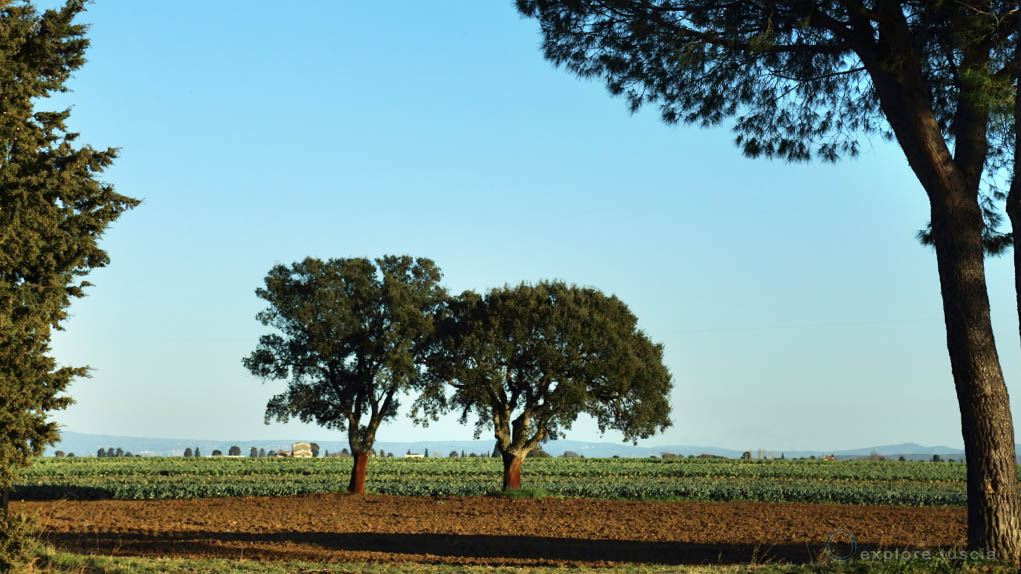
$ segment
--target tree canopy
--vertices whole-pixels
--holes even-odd
[[[0,398],[0,490],[9,490],[18,470],[56,441],[59,432],[47,415],[72,403],[63,393],[73,379],[87,375],[87,366],[59,366],[50,354],[51,331],[60,328],[72,300],[83,296],[89,284],[81,278],[110,261],[98,242],[109,225],[138,201],[119,194],[98,178],[116,157],[115,149],[96,149],[78,142],[79,134],[67,130],[70,110],[46,110],[42,107],[48,97],[67,90],[67,81],[85,62],[86,26],[73,21],[84,9],[84,2],[70,0],[63,7],[39,13],[28,3],[0,0],[0,131]]]
[[[594,289],[569,286],[558,281],[490,290],[484,297],[469,291],[449,301],[437,327],[438,344],[428,363],[431,382],[416,402],[420,423],[451,410],[459,412],[463,423],[475,415],[477,439],[486,428],[493,431],[505,463],[504,488],[516,488],[520,483],[518,472],[522,459],[543,441],[561,436],[582,412],[593,417],[601,431],[619,430],[626,441],[645,438],[669,425],[671,377],[662,361],[662,346],[651,342],[637,327],[637,320],[624,303]]]
[[[704,0],[516,0],[519,11],[540,21],[546,58],[582,76],[604,78],[612,94],[625,96],[632,110],[650,102],[659,106],[663,120],[711,126],[730,118],[744,154],[800,161],[816,156],[826,161],[858,153],[862,133],[892,135],[887,104],[880,96],[886,82],[927,87],[934,128],[952,142],[965,126],[958,116],[958,99],[963,90],[990,114],[989,135],[997,143],[988,160],[1004,167],[1013,150],[1013,125],[1009,120],[1013,104],[1015,3],[839,0],[723,2]],[[893,117],[893,123],[908,122],[910,118]]]
[[[278,331],[261,337],[256,350],[243,360],[245,367],[262,379],[286,379],[288,388],[268,401],[265,420],[287,421],[291,417],[346,432],[356,463],[352,472],[351,492],[363,492],[365,464],[380,424],[398,415],[400,394],[421,384],[424,360],[432,339],[434,313],[447,294],[439,284],[442,272],[429,259],[387,255],[374,261],[362,258],[320,260],[309,258],[289,266],[277,265],[271,269],[257,295],[270,305],[256,316],[261,323]]]

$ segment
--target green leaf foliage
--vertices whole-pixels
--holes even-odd
[[[449,301],[437,328],[438,342],[429,362],[430,384],[415,403],[420,423],[452,409],[460,412],[463,423],[473,414],[477,416],[476,437],[487,427],[494,431],[499,451],[523,457],[543,441],[560,436],[582,412],[594,416],[601,431],[614,429],[622,432],[626,441],[645,438],[669,425],[671,377],[662,361],[662,346],[651,342],[637,327],[637,320],[622,301],[590,288],[581,288],[556,281],[490,290],[484,297],[469,291]]]
[[[366,453],[371,449],[379,424],[397,415],[400,395],[423,383],[422,370],[433,332],[433,315],[447,294],[439,284],[441,272],[431,260],[404,256],[386,256],[373,261],[362,258],[320,260],[309,258],[289,266],[278,265],[271,269],[257,295],[269,303],[269,307],[256,316],[262,324],[274,328],[277,332],[262,336],[256,350],[243,360],[245,367],[263,379],[287,379],[287,390],[268,401],[265,420],[287,421],[291,417],[347,432],[353,453]]]
[[[546,58],[584,77],[603,77],[612,93],[624,95],[633,109],[647,103],[658,103],[665,120],[711,125],[733,117],[739,144],[749,156],[774,156],[792,160],[808,160],[814,152],[830,161],[844,153],[857,154],[860,134],[887,130],[884,112],[872,76],[892,71],[898,58],[918,57],[918,70],[932,90],[931,109],[944,136],[954,138],[953,120],[962,91],[970,102],[995,112],[993,120],[1005,118],[1013,104],[1012,36],[1016,2],[981,2],[977,3],[912,1],[886,3],[813,0],[800,2],[685,0],[572,0],[517,0],[518,11],[540,21]],[[887,54],[894,39],[880,37],[895,30],[910,35],[915,54]],[[968,50],[983,50],[981,66],[965,57]],[[993,125],[1001,130],[1013,130],[1005,125]]]
[[[10,488],[16,471],[58,438],[56,425],[48,420],[48,412],[65,408],[72,400],[62,393],[74,378],[87,375],[87,368],[58,366],[50,354],[51,329],[59,329],[72,299],[83,296],[88,283],[80,279],[92,269],[107,265],[109,259],[98,243],[107,226],[138,201],[118,194],[97,176],[112,163],[117,153],[112,149],[99,150],[77,143],[78,134],[66,130],[70,110],[48,111],[40,108],[48,96],[63,91],[70,74],[85,63],[86,27],[73,21],[82,10],[85,2],[71,1],[58,9],[38,13],[29,3],[0,0],[0,489]]]

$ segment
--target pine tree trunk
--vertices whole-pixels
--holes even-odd
[[[1013,427],[1008,394],[999,361],[992,330],[984,270],[984,257],[981,241],[982,220],[978,205],[967,193],[956,193],[952,190],[945,196],[932,198],[932,220],[947,334],[947,343],[958,399],[967,464],[968,548],[993,554],[996,559],[1018,563],[1021,558],[1021,523],[1019,519],[1017,471]]]
[[[521,485],[520,478],[520,470],[523,458],[510,453],[502,453],[504,471],[503,476],[503,490],[519,489]]]
[[[368,454],[359,452],[353,454],[353,465],[348,490],[352,494],[364,494],[365,490],[365,478]]]
[[[2,511],[3,515],[7,517],[8,511],[10,489],[2,489],[2,496],[0,496],[0,511]]]
[[[953,155],[931,111],[931,97],[918,60],[909,58],[878,60],[869,52],[866,59],[880,103],[908,161],[929,197],[933,235],[940,281],[949,356],[958,400],[967,465],[968,548],[994,554],[997,560],[1021,563],[1021,519],[1018,504],[1018,483],[1013,427],[1008,395],[993,336],[981,238],[984,225],[978,199],[980,177],[985,161],[984,149],[988,144],[980,111],[961,108],[954,120],[961,123]],[[888,42],[904,45],[904,41],[890,35]],[[892,2],[886,9],[900,10]]]

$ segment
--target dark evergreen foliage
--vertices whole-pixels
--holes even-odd
[[[9,489],[18,470],[59,438],[56,424],[48,420],[50,412],[68,407],[72,400],[63,393],[74,378],[87,376],[87,367],[59,366],[50,354],[51,334],[66,317],[72,299],[83,296],[88,283],[80,278],[109,262],[106,254],[97,244],[106,228],[124,211],[137,204],[97,178],[116,156],[114,149],[97,149],[78,143],[78,134],[66,130],[70,110],[46,110],[47,96],[66,91],[66,83],[72,73],[85,63],[86,26],[73,22],[86,6],[84,1],[69,1],[63,7],[39,13],[29,3],[0,0],[0,398],[0,427],[0,489]]]

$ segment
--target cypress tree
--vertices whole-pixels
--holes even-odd
[[[73,21],[86,5],[83,0],[68,0],[63,6],[40,13],[29,3],[0,0],[0,207],[0,398],[0,418],[4,430],[0,439],[0,572],[14,571],[28,559],[29,525],[21,516],[7,516],[7,500],[18,471],[59,439],[58,427],[48,416],[73,402],[65,393],[71,381],[88,373],[87,366],[59,367],[50,352],[52,331],[61,327],[73,299],[83,296],[88,283],[81,279],[93,269],[107,265],[108,256],[97,244],[106,227],[138,201],[115,193],[113,187],[97,179],[116,157],[115,149],[95,149],[77,142],[78,134],[66,129],[70,111],[45,109],[51,95],[67,91],[66,83],[72,73],[85,63],[86,27]]]
[[[78,134],[68,131],[66,123],[71,110],[42,110],[48,96],[67,91],[65,84],[72,72],[83,66],[89,41],[85,38],[86,26],[72,22],[86,3],[72,0],[60,8],[39,13],[31,5],[0,0],[0,125],[0,265],[0,397],[0,418],[5,424],[0,446],[0,489],[9,489],[18,470],[58,439],[58,430],[47,414],[67,407],[72,399],[62,394],[73,379],[87,374],[87,367],[58,367],[50,352],[51,331],[65,319],[72,299],[83,296],[88,283],[80,279],[91,270],[108,264],[108,256],[97,244],[107,226],[138,201],[118,194],[97,178],[117,157],[114,149],[95,149],[77,142]]]

